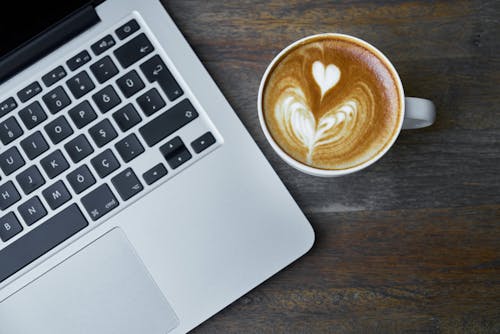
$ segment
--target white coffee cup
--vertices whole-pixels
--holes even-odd
[[[345,175],[359,171],[371,165],[382,157],[394,144],[399,134],[402,129],[416,129],[426,127],[433,124],[436,116],[435,107],[432,101],[425,99],[413,97],[405,97],[402,82],[397,72],[392,64],[385,55],[372,45],[367,42],[355,37],[348,35],[333,33],[326,33],[305,37],[295,42],[290,45],[277,54],[267,68],[261,80],[258,96],[258,114],[261,127],[268,141],[274,150],[286,163],[300,171],[314,176],[327,177],[335,177]],[[311,167],[296,160],[283,151],[273,138],[268,129],[265,120],[262,106],[263,92],[268,77],[275,64],[288,54],[289,50],[295,48],[298,44],[307,43],[308,40],[317,38],[322,36],[331,37],[342,37],[351,39],[356,43],[360,44],[370,50],[381,59],[384,60],[397,79],[399,97],[402,102],[402,107],[400,111],[403,117],[400,117],[397,133],[385,147],[371,159],[359,165],[349,168],[337,170],[329,170]]]

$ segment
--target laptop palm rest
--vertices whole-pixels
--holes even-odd
[[[137,255],[123,232],[118,228],[109,232],[82,250],[0,304],[1,332],[13,334],[30,333],[46,334],[61,333],[93,333],[120,334],[133,333],[164,334],[178,326],[178,319]],[[20,316],[24,314],[30,320],[19,322]]]

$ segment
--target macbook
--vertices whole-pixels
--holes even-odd
[[[139,333],[158,334],[187,332],[307,252],[313,244],[314,234],[311,226],[169,16],[158,0],[125,0],[48,2],[20,1],[2,2],[5,17],[0,24],[0,331],[7,334],[102,333]]]

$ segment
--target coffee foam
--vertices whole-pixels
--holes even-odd
[[[398,126],[401,116],[402,103],[399,93],[397,80],[387,64],[370,50],[355,41],[337,36],[331,37],[327,36],[307,41],[291,50],[277,62],[271,70],[264,88],[263,99],[263,112],[266,124],[274,140],[288,155],[305,164],[317,168],[332,170],[351,168],[370,160],[388,145],[399,130]]]

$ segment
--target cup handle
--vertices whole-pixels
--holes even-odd
[[[435,107],[434,103],[432,101],[425,99],[413,97],[405,97],[405,114],[403,122],[402,129],[417,129],[427,127],[433,124],[436,116]]]

